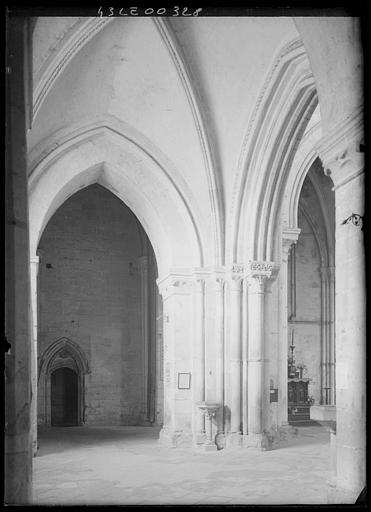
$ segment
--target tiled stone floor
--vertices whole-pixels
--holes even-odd
[[[260,451],[254,448],[201,453],[195,450],[163,448],[157,441],[158,431],[150,427],[85,427],[53,428],[39,433],[39,452],[33,463],[34,505],[76,505],[80,504],[101,505],[129,505],[246,504],[327,504],[329,499],[330,459],[329,433],[321,426],[299,427],[299,434],[287,446],[271,451]]]

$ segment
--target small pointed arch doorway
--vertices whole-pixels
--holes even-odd
[[[88,361],[78,344],[67,338],[63,337],[50,344],[40,358],[39,367],[39,423],[51,426],[77,426],[84,424],[85,398],[85,375],[90,373]]]

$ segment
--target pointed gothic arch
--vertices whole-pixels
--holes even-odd
[[[77,424],[82,425],[85,420],[85,375],[90,374],[90,369],[88,360],[85,354],[78,344],[69,338],[61,337],[50,344],[45,350],[39,359],[38,370],[38,390],[39,400],[38,423],[44,425],[50,426],[52,418],[51,409],[51,377],[54,372],[63,368],[71,370],[77,374]]]

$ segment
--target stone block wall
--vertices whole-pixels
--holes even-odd
[[[141,278],[136,260],[142,255],[145,234],[132,212],[114,195],[99,185],[92,185],[70,197],[59,209],[47,225],[39,245],[40,260],[38,281],[39,313],[38,352],[39,358],[49,345],[59,338],[66,337],[77,343],[86,355],[91,371],[85,378],[85,424],[130,424],[134,425],[143,422],[145,413],[144,392],[145,385],[143,340],[141,318]],[[39,415],[43,406],[41,396],[39,402]]]

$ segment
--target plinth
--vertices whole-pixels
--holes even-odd
[[[212,418],[215,417],[216,413],[220,406],[220,404],[215,402],[202,401],[196,403],[201,412],[205,416],[206,430],[206,441],[202,446],[205,451],[217,451],[217,445],[216,445],[212,435]]]

